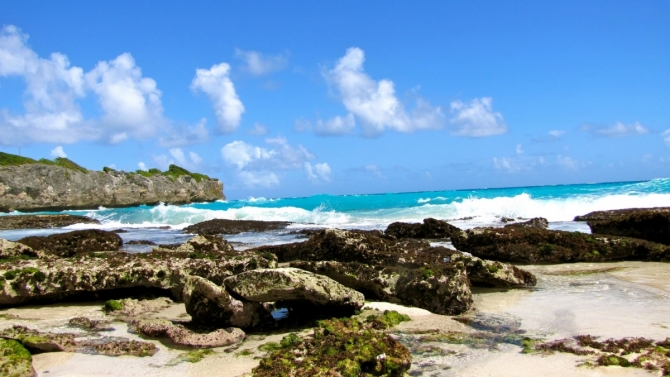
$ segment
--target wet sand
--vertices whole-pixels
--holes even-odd
[[[531,290],[498,290],[476,289],[474,294],[475,310],[462,317],[474,320],[469,326],[448,316],[436,315],[424,310],[385,303],[367,303],[370,308],[397,310],[412,317],[412,321],[403,323],[393,330],[393,336],[409,347],[413,354],[412,376],[654,376],[660,373],[631,368],[611,367],[588,368],[579,366],[586,358],[567,354],[523,354],[517,340],[523,337],[551,340],[583,334],[599,336],[603,339],[640,336],[661,340],[670,336],[670,263],[621,262],[617,263],[586,263],[524,267],[538,276],[538,286]],[[257,347],[269,341],[278,342],[285,334],[251,335],[236,349],[221,347],[197,363],[179,362],[188,349],[162,341],[140,337],[129,332],[125,323],[114,322],[114,332],[103,334],[153,342],[160,349],[153,357],[115,357],[70,353],[46,353],[33,356],[34,366],[40,376],[219,376],[232,377],[249,375],[263,354]],[[101,303],[79,303],[75,304],[16,308],[0,310],[0,328],[18,324],[41,330],[74,332],[81,331],[65,325],[74,316],[85,316],[96,319],[108,318],[101,310]],[[188,319],[182,304],[176,304],[154,316],[171,319]],[[248,350],[249,355],[243,355],[243,350]]]

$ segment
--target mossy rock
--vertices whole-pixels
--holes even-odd
[[[10,377],[31,377],[36,375],[36,374],[32,366],[32,360],[30,352],[18,341],[9,339],[0,339],[0,375]]]

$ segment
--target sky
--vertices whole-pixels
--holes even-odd
[[[36,158],[66,157],[89,169],[100,170],[105,166],[126,171],[167,168],[171,163],[221,179],[228,199],[290,197],[324,194],[356,194],[643,180],[670,176],[670,1],[445,1],[141,1],[8,1],[0,6],[0,151]]]

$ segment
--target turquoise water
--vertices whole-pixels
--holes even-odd
[[[258,198],[176,206],[172,205],[146,206],[117,209],[101,209],[89,211],[66,211],[70,213],[89,216],[101,220],[106,227],[152,227],[164,225],[181,228],[187,225],[214,218],[260,220],[281,220],[295,222],[297,227],[303,226],[382,228],[394,221],[418,222],[427,217],[457,221],[468,226],[495,224],[501,217],[526,218],[541,216],[552,222],[570,222],[575,216],[598,210],[638,207],[670,206],[670,179],[656,179],[651,181],[548,186],[420,192],[338,196],[330,195],[319,195],[307,197],[274,199]]]

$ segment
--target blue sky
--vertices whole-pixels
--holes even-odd
[[[323,193],[349,194],[639,180],[670,176],[670,1],[607,1],[340,1],[336,2],[258,1],[139,2],[135,1],[60,2],[4,1],[0,15],[0,150],[36,158],[65,156],[93,170],[108,166],[127,171],[175,164],[222,179],[228,198],[304,196]]]

